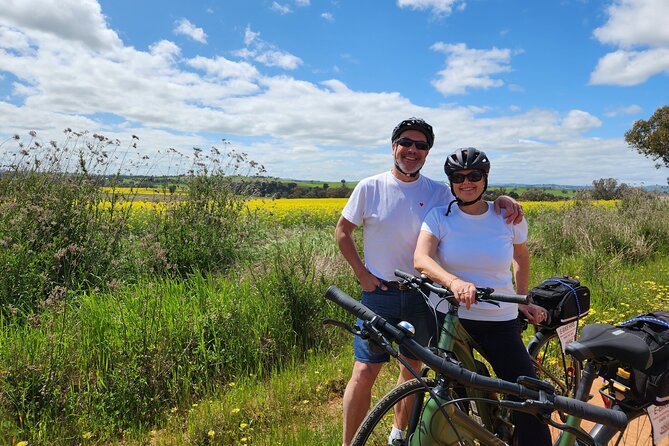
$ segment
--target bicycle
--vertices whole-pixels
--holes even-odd
[[[533,337],[526,346],[538,377],[543,381],[548,381],[555,386],[555,392],[563,396],[574,396],[580,374],[580,363],[570,356],[565,354],[558,333],[558,326],[547,320],[544,324],[539,326]],[[466,368],[489,376],[488,368],[484,363],[475,359],[473,353],[480,350],[461,324],[458,317],[459,302],[452,298],[451,290],[434,286],[426,277],[417,277],[399,270],[395,274],[401,278],[403,283],[416,289],[427,299],[427,293],[432,292],[448,304],[448,310],[440,326],[440,334],[438,348],[442,351],[449,352]],[[465,410],[479,422],[492,429],[502,438],[509,438],[512,429],[507,412],[497,410],[489,404],[472,404]],[[505,295],[493,292],[488,288],[479,288],[479,300],[504,301],[518,303],[527,303],[527,295]],[[468,393],[461,390],[461,394],[467,393],[471,398],[481,398],[485,396],[482,392],[470,389]],[[562,422],[566,422],[566,415],[555,411],[554,418]],[[522,329],[526,330],[529,325],[523,318]]]
[[[516,384],[491,377],[466,368],[448,351],[438,348],[434,350],[419,345],[411,338],[413,327],[405,323],[394,326],[337,288],[332,285],[325,296],[362,320],[364,324],[358,331],[340,321],[329,320],[323,321],[346,329],[355,335],[368,339],[385,349],[398,360],[403,361],[391,343],[396,342],[404,346],[437,375],[433,378],[412,370],[416,378],[399,385],[378,402],[362,423],[352,445],[377,444],[386,445],[390,427],[385,422],[398,403],[410,408],[407,431],[407,445],[505,445],[510,438],[509,426],[500,415],[507,410],[522,411],[540,416],[543,421],[560,429],[566,429],[585,444],[595,444],[593,439],[582,429],[558,423],[550,419],[550,414],[557,410],[619,429],[625,426],[627,419],[621,412],[591,405],[586,402],[555,394],[552,384],[522,376]],[[477,289],[478,299],[510,299],[517,302],[518,296],[497,294],[490,289]],[[422,280],[420,286],[443,295],[452,304],[456,302],[449,290],[432,285]],[[479,424],[473,417],[486,414],[485,405],[490,407],[489,419]],[[522,402],[497,399],[496,394],[512,395],[521,398]],[[460,386],[467,388],[467,396],[461,396],[457,390]],[[454,346],[461,343],[460,339],[453,335]],[[463,357],[467,356],[465,348],[462,353]]]

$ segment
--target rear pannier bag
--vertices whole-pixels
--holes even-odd
[[[590,307],[590,290],[585,286],[581,285],[579,280],[568,276],[554,276],[545,280],[539,285],[531,289],[528,294],[534,303],[546,309],[550,318],[542,324],[551,327],[557,327],[568,323],[583,317],[588,314]]]
[[[631,377],[631,387],[634,397],[638,400],[660,406],[669,404],[669,311],[656,311],[635,317],[619,325],[623,329],[643,339],[650,348],[652,360],[651,366],[644,370],[632,370]]]

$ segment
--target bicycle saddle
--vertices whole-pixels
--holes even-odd
[[[589,324],[582,328],[580,339],[567,345],[565,351],[580,361],[589,359],[605,357],[617,359],[635,369],[646,370],[652,363],[651,351],[643,339],[627,331],[609,324]]]

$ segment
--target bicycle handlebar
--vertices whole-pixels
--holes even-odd
[[[418,277],[406,272],[399,270],[395,270],[394,274],[405,281],[409,285],[418,288],[423,288],[434,293],[443,298],[450,298],[454,297],[453,292],[447,288],[434,285],[431,280],[425,277]],[[495,292],[493,288],[476,287],[476,300],[488,300],[521,304],[528,304],[528,297],[525,295],[500,293]]]
[[[399,329],[335,286],[330,286],[324,296],[363,321],[369,321],[390,340],[402,345],[429,367],[446,375],[463,385],[493,392],[497,392],[517,396],[525,400],[541,400],[540,392],[526,387],[520,384],[480,375],[433,353],[430,349],[422,346]],[[546,395],[550,404],[553,408],[575,416],[622,430],[627,424],[627,416],[622,412],[592,405],[582,401],[571,398],[554,395]]]

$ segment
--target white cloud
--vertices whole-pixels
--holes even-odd
[[[494,48],[489,50],[469,49],[464,43],[454,44],[447,44],[439,42],[432,45],[432,49],[446,54],[446,68],[438,72],[438,78],[431,82],[439,92],[446,96],[456,94],[465,94],[467,90],[473,88],[486,89],[503,86],[503,80],[493,78],[492,75],[511,71],[509,64],[511,55],[511,51],[507,49],[500,49]]]
[[[409,8],[419,10],[424,10],[431,9],[436,15],[447,15],[451,13],[453,9],[462,9],[466,6],[464,0],[397,0],[397,5],[401,8]]]
[[[652,76],[663,72],[669,73],[669,48],[664,48],[652,49],[644,51],[628,51],[620,50],[607,54],[599,60],[595,69],[591,74],[590,79],[590,83],[595,85],[600,84],[605,84],[627,86],[637,85],[645,82]]]
[[[594,116],[586,112],[579,110],[571,110],[563,120],[561,125],[567,130],[579,133],[583,133],[601,126],[601,121]]]
[[[24,53],[30,51],[30,43],[26,35],[15,30],[4,26],[0,26],[0,48],[2,48],[19,52]]]
[[[207,43],[207,36],[203,29],[196,26],[187,19],[183,18],[175,23],[174,33],[180,35],[184,35],[198,42],[203,43]]]
[[[277,67],[288,70],[293,70],[299,67],[303,63],[302,59],[288,52],[278,49],[272,44],[260,38],[260,33],[252,31],[250,26],[246,26],[244,41],[248,48],[235,51],[234,54],[239,57],[249,60],[253,60],[267,66],[273,67]]]
[[[249,80],[259,79],[260,75],[256,68],[252,65],[245,62],[235,62],[220,56],[213,58],[209,58],[197,56],[187,61],[189,66],[202,70],[208,74],[222,79],[239,78]]]
[[[102,14],[100,6],[96,0],[61,0],[57,2],[50,0],[3,0],[0,4],[0,22],[12,27],[28,29],[60,39],[79,43],[96,50],[112,50],[118,48],[122,43],[115,32],[107,27],[105,18]]]
[[[162,40],[154,44],[150,45],[149,49],[151,54],[165,59],[174,60],[181,54],[181,50],[175,43],[166,40]]]
[[[295,4],[298,6],[303,7],[309,6],[310,4],[310,0],[295,0]]]
[[[643,83],[653,76],[663,72],[669,74],[669,27],[666,22],[669,15],[669,2],[665,0],[616,0],[607,8],[608,20],[604,25],[594,30],[593,34],[601,43],[616,45],[619,49],[600,58],[595,69],[591,74],[590,83],[629,86]]]
[[[614,109],[610,109],[605,112],[605,116],[610,117],[615,117],[623,115],[632,115],[640,113],[643,109],[638,105],[634,104],[629,106],[619,107]]]
[[[272,67],[278,67],[289,70],[293,70],[297,68],[302,64],[302,60],[298,57],[284,51],[268,50],[269,51],[264,51],[256,55],[254,59],[264,65]]]
[[[626,49],[640,45],[645,45],[653,47],[664,47],[669,46],[669,27],[667,21],[669,17],[669,3],[665,0],[614,0],[612,4],[607,8],[608,20],[605,25],[594,30],[593,34],[600,42],[617,45]]]
[[[259,32],[255,32],[251,30],[250,25],[246,25],[248,26],[245,28],[244,41],[245,45],[250,45],[257,39],[259,39],[260,34]]]
[[[322,18],[329,22],[334,22],[335,20],[334,16],[332,13],[328,12],[325,12],[321,14],[321,16]]]
[[[271,10],[272,10],[282,15],[284,15],[292,12],[291,8],[287,5],[282,5],[274,1],[271,6]]]

